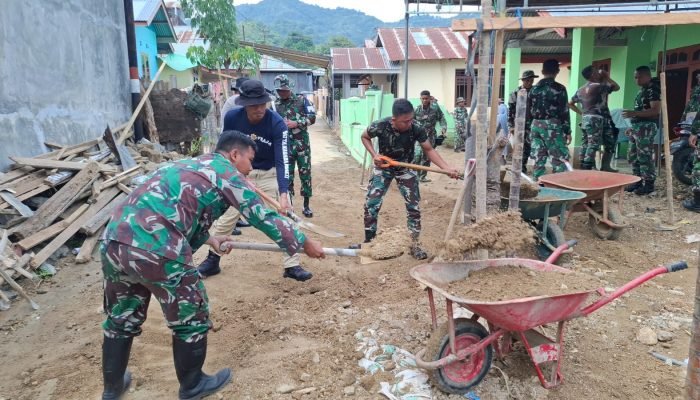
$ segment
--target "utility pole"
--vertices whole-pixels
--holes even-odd
[[[132,105],[132,112],[135,112],[137,107],[140,102],[141,98],[140,92],[141,88],[138,72],[135,32],[132,0],[124,0],[125,23],[128,55],[130,82],[130,86]],[[134,138],[137,142],[143,138],[143,129],[140,116],[137,117],[133,125],[134,133]]]
[[[408,0],[405,0],[405,46],[404,69],[404,98],[407,99],[408,97],[408,73],[409,51],[409,5]]]

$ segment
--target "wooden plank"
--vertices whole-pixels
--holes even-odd
[[[100,194],[96,202],[89,207],[87,211],[80,216],[71,224],[67,227],[45,247],[29,262],[32,269],[36,269],[44,262],[61,246],[79,231],[80,227],[114,199],[119,193],[118,188],[110,188]]]
[[[16,169],[15,169],[3,174],[0,177],[0,184],[6,184],[14,181],[25,176],[36,170],[34,168],[28,167],[21,167]]]
[[[135,121],[154,87],[155,83],[167,64],[163,62],[155,75],[152,80],[144,95],[142,96],[140,101],[126,125],[123,132],[115,142],[117,146],[122,145],[126,139],[128,139],[132,135],[131,129]]]
[[[14,196],[14,194],[9,191],[5,189],[0,189],[0,196],[15,209],[19,212],[21,216],[28,218],[34,215],[34,212],[27,206],[21,202],[18,198]]]
[[[112,212],[117,206],[121,204],[127,196],[125,193],[121,193],[111,202],[96,214],[89,220],[85,224],[80,227],[80,232],[85,234],[89,236],[94,234],[107,223],[110,217]]]
[[[99,176],[99,164],[95,162],[84,163],[85,169],[81,171],[38,209],[34,215],[21,225],[13,229],[13,233],[22,239],[28,237],[53,223],[65,209],[67,209],[85,189],[90,187]]]
[[[117,188],[119,188],[122,192],[126,194],[130,194],[132,191],[133,190],[122,183],[120,182],[118,183],[117,184]]]
[[[82,245],[78,254],[76,257],[75,262],[79,264],[86,263],[92,260],[92,255],[102,235],[103,228],[96,233],[86,238]]]
[[[89,163],[69,161],[60,161],[54,160],[19,157],[14,157],[8,157],[18,164],[40,168],[54,169],[54,168],[79,171],[85,169],[88,164]],[[110,165],[100,164],[99,167],[102,171],[116,171],[116,167]]]
[[[678,13],[657,13],[610,15],[562,16],[532,17],[524,17],[520,19],[515,17],[487,18],[483,19],[485,31],[498,30],[514,31],[519,30],[558,28],[582,28],[654,26],[700,24],[700,12],[680,12]],[[468,31],[472,32],[477,30],[477,19],[454,19],[452,23],[452,31]]]
[[[63,157],[67,157],[72,155],[76,155],[90,149],[98,144],[99,140],[97,139],[91,140],[73,145],[72,146],[64,147]],[[35,156],[33,158],[47,159],[51,159],[55,157],[62,150],[53,151]]]
[[[58,222],[16,243],[15,245],[25,251],[26,251],[47,240],[57,235],[70,225],[76,219],[81,215],[89,208],[90,204],[83,204],[75,210],[67,219]]]
[[[44,182],[54,187],[55,187],[68,181],[76,172],[70,171],[59,171],[52,174],[45,178]],[[89,156],[89,161],[101,161],[107,158],[111,155],[111,151],[105,150]],[[86,162],[85,160],[80,162]]]

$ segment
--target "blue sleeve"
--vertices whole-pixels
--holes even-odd
[[[279,193],[287,193],[289,184],[289,158],[288,131],[286,125],[280,118],[277,122],[274,122],[273,133],[273,147],[275,164],[278,186]]]
[[[233,120],[236,113],[234,111],[236,110],[230,110],[224,115],[222,132],[228,130],[234,129],[233,125]]]

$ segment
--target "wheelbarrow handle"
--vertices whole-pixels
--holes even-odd
[[[684,270],[688,267],[686,261],[678,261],[665,266],[659,266],[635,278],[604,297],[580,310],[576,316],[585,316],[595,311],[611,302],[631,290],[637,287],[655,277],[662,274]]]
[[[546,260],[545,262],[550,264],[556,262],[556,260],[560,257],[562,253],[569,249],[574,247],[578,242],[574,239],[572,239],[557,247],[552,253]]]

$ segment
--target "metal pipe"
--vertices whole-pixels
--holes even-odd
[[[553,10],[563,10],[589,8],[618,7],[658,6],[673,5],[684,5],[682,4],[692,5],[698,3],[694,0],[673,0],[669,1],[659,1],[639,2],[627,3],[619,5],[606,5],[602,6],[599,4],[561,5],[557,6],[537,7],[530,7],[526,5],[525,7],[514,7],[506,8],[506,12],[518,10],[524,11]]]
[[[406,29],[405,38],[405,48],[404,69],[404,98],[407,99],[408,97],[408,73],[409,51],[409,7],[408,0],[405,0],[405,5],[406,9],[405,16],[405,31]]]
[[[132,0],[124,0],[125,23],[127,44],[130,82],[132,109],[133,113],[136,109],[141,99],[140,91],[141,89],[138,72],[137,55],[134,20]],[[143,138],[143,127],[141,121],[141,117],[137,116],[133,125],[134,133],[134,138],[137,142]]]

